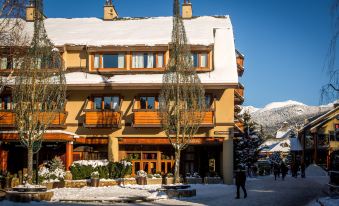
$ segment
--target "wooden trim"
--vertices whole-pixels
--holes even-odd
[[[67,134],[59,133],[45,133],[43,139],[43,141],[58,141],[65,142],[72,141],[74,140],[72,136]],[[7,142],[10,141],[19,141],[19,135],[16,133],[0,133],[0,140]]]
[[[122,137],[120,142],[119,140],[119,145],[138,145],[142,144],[149,145],[170,145],[170,143],[167,137]],[[195,145],[214,144],[219,144],[223,142],[224,138],[220,137],[213,137],[215,138],[207,137],[194,137],[196,138],[192,138],[191,141],[190,145]]]

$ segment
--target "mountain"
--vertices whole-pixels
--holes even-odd
[[[276,132],[282,125],[285,121],[289,123],[290,127],[295,129],[299,127],[304,124],[304,120],[315,116],[320,115],[326,112],[332,108],[331,104],[327,105],[317,106],[309,106],[302,103],[295,101],[290,100],[283,102],[273,102],[267,105],[263,108],[256,108],[252,106],[242,106],[241,114],[247,111],[251,114],[253,120],[260,125],[261,125],[266,135],[275,136]]]

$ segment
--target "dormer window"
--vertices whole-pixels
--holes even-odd
[[[195,68],[206,68],[210,67],[207,65],[209,65],[208,58],[208,53],[206,52],[192,52],[192,56],[191,56],[194,69]]]
[[[164,53],[145,52],[133,52],[132,55],[132,68],[163,68],[164,66]]]
[[[94,69],[106,69],[125,68],[125,53],[115,53],[113,54],[95,54],[94,57]]]

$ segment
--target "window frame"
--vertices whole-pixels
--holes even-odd
[[[130,63],[130,69],[133,70],[152,70],[159,69],[157,70],[165,69],[166,65],[166,51],[131,51],[130,56],[131,54]],[[155,56],[155,67],[150,68],[143,66],[145,67],[133,67],[133,58],[134,54],[139,54],[137,53],[145,55],[151,53]],[[158,61],[159,55],[160,54],[162,54],[163,60],[163,65],[162,67],[158,67],[159,59]]]
[[[136,98],[137,102],[137,108],[133,110],[140,111],[158,111],[159,109],[159,97],[158,99],[159,94],[142,94],[140,95]],[[152,109],[148,109],[148,99],[149,97],[153,97],[154,99],[154,108]],[[142,109],[141,106],[141,101],[140,101],[142,97],[146,97],[147,98],[146,105],[146,109]]]
[[[93,71],[102,71],[119,70],[126,70],[127,68],[127,52],[101,52],[99,53],[95,53],[91,54],[92,58],[91,66]],[[120,56],[118,55],[123,54],[124,56],[124,67],[122,68],[117,67],[113,67],[105,68],[103,64],[103,56],[106,55],[116,55]],[[99,55],[99,68],[95,68],[95,56],[98,55]]]
[[[3,95],[1,96],[0,97],[0,101],[1,99],[0,104],[0,110],[3,111],[9,111],[13,110],[13,99],[11,95]],[[5,109],[5,106],[6,104],[4,100],[5,100],[5,97],[9,97],[9,108],[7,109]]]
[[[192,60],[193,68],[194,68],[198,70],[210,70],[211,68],[211,59],[210,61],[211,55],[211,51],[209,50],[192,50],[191,52],[192,56],[195,54],[197,54],[198,62],[198,67],[194,67],[194,61],[192,57]],[[206,54],[207,59],[206,60],[206,67],[202,67],[201,64],[201,56],[204,54]]]
[[[100,94],[96,95],[92,95],[91,98],[91,105],[90,110],[97,111],[119,111],[121,110],[122,96],[117,94]],[[111,109],[105,109],[105,100],[104,102],[105,97],[118,97],[119,99],[118,104],[118,108],[116,109],[113,108],[113,102],[110,103]],[[94,98],[101,98],[101,109],[96,109],[94,108],[95,104]]]

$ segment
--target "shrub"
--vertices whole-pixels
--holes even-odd
[[[80,161],[76,161],[71,165],[70,169],[74,180],[86,179],[90,179],[93,172],[98,172],[99,174],[99,178],[109,178],[109,173],[108,164],[109,164],[107,160],[91,160],[85,161],[87,160],[82,160]]]
[[[113,179],[120,178],[122,178],[126,176],[126,175],[130,175],[132,171],[132,165],[129,161],[123,160],[119,162],[110,162],[108,168],[109,166],[109,177]]]
[[[49,182],[62,181],[64,180],[65,172],[64,166],[60,158],[59,157],[55,157],[54,159],[50,161],[45,164],[41,167],[40,168],[38,172],[39,178],[39,182]]]

